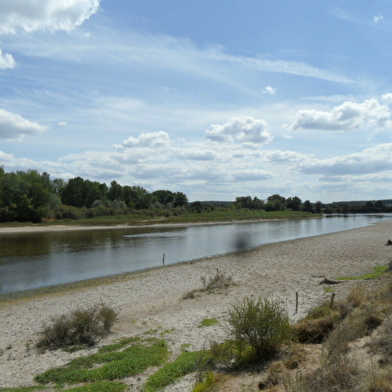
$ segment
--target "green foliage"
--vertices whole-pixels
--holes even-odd
[[[203,320],[199,326],[200,327],[207,327],[215,325],[218,323],[218,320],[214,318],[207,318],[203,319]]]
[[[184,352],[178,356],[176,360],[167,364],[149,377],[145,385],[145,392],[154,392],[164,388],[181,377],[205,367],[211,359],[210,355],[206,352]]]
[[[258,359],[266,359],[270,358],[275,354],[282,344],[290,340],[292,336],[290,321],[288,315],[279,302],[262,298],[246,297],[231,306],[227,312],[229,333],[234,339],[240,354],[244,354],[250,348]]]
[[[114,310],[105,305],[101,305],[91,307],[87,309],[78,309],[67,315],[62,315],[53,319],[51,324],[45,326],[40,333],[41,337],[36,346],[42,350],[49,349],[51,350],[61,348],[65,348],[73,346],[91,346],[95,344],[99,338],[106,336],[109,332],[111,327],[117,319],[117,315]]]
[[[168,352],[166,344],[163,340],[153,339],[139,340],[131,339],[123,343],[120,342],[118,347],[111,347],[111,349],[84,357],[78,358],[70,362],[67,366],[51,369],[35,377],[35,379],[38,383],[45,384],[51,383],[62,384],[70,384],[85,383],[121,379],[143,373],[147,368],[160,365],[168,357]]]

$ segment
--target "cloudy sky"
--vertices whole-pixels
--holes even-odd
[[[50,173],[51,177],[68,179],[76,176],[108,183],[114,180],[123,185],[139,185],[149,190],[166,189],[185,192],[190,200],[234,200],[236,196],[256,196],[262,199],[276,193],[312,201],[373,200],[392,198],[392,5],[390,0],[323,1],[305,0],[198,0],[1,0],[0,5],[0,164],[8,171],[33,169]]]

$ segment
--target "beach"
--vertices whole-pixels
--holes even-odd
[[[370,272],[376,265],[387,265],[391,257],[392,247],[385,246],[387,240],[392,237],[392,220],[358,229],[266,245],[253,250],[226,255],[109,278],[69,288],[63,291],[47,290],[26,298],[0,301],[0,387],[18,387],[34,385],[34,376],[52,367],[64,365],[74,358],[95,352],[97,348],[68,353],[59,350],[38,354],[34,348],[38,332],[54,317],[72,311],[78,307],[83,308],[102,303],[114,308],[119,313],[119,320],[113,327],[110,335],[98,344],[102,346],[122,337],[139,335],[148,331],[163,332],[173,356],[179,353],[185,344],[189,351],[199,350],[208,346],[211,341],[221,341],[227,337],[224,322],[226,309],[237,300],[247,295],[260,296],[281,300],[293,321],[303,317],[309,309],[329,299],[331,294],[321,282],[325,277],[331,279],[344,276],[355,276]],[[183,299],[185,293],[202,288],[202,278],[210,279],[218,272],[232,278],[233,283],[229,288],[211,293],[198,293],[194,299]],[[194,381],[191,375],[169,387],[165,391],[191,391]],[[349,281],[332,286],[337,299],[343,298],[356,282]],[[139,390],[145,379],[145,375],[124,380],[135,391]],[[216,318],[220,323],[207,327],[199,328],[205,318]],[[365,281],[365,285],[377,285],[376,281]],[[298,310],[296,313],[296,293],[298,293]]]

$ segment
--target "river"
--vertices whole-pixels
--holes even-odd
[[[316,219],[271,221],[157,228],[153,227],[88,230],[36,232],[26,233],[0,233],[0,294],[4,294],[89,279],[136,271],[159,266],[194,260],[256,247],[271,243],[353,229],[392,219],[392,215],[362,215],[333,216]]]

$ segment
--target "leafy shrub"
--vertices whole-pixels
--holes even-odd
[[[228,317],[228,326],[229,332],[234,338],[240,353],[242,353],[250,347],[259,359],[267,359],[272,357],[280,347],[284,343],[291,339],[291,324],[287,313],[280,303],[276,301],[260,298],[246,297],[240,300],[229,309],[227,313]]]
[[[114,310],[105,305],[99,305],[84,310],[78,309],[67,315],[62,315],[53,319],[51,324],[45,326],[40,333],[41,337],[37,344],[37,348],[55,350],[53,349],[64,348],[74,346],[93,346],[101,338],[105,336],[109,333],[111,327],[117,319],[117,315]]]

